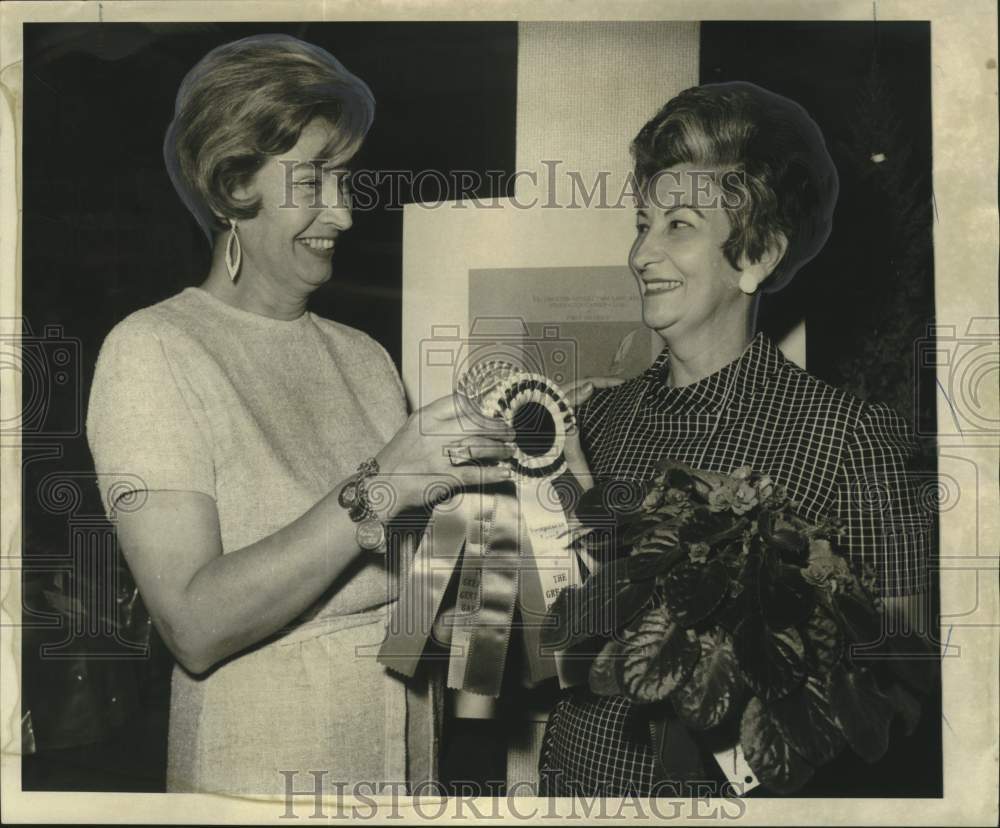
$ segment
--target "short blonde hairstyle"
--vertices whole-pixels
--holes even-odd
[[[348,159],[357,152],[374,119],[375,100],[368,86],[324,49],[285,34],[266,34],[246,38],[214,48],[186,75],[176,96],[175,112],[164,141],[164,159],[174,187],[212,244],[215,234],[227,225],[223,219],[251,219],[260,209],[260,199],[241,200],[234,197],[233,189],[248,183],[269,157],[286,152],[296,144],[304,127],[315,117],[324,117],[335,126],[335,135],[320,157]]]

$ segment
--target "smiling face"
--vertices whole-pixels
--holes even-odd
[[[348,159],[321,158],[322,150],[330,143],[335,127],[324,119],[316,117],[304,127],[295,146],[280,155],[269,157],[248,186],[234,193],[241,198],[260,196],[260,209],[255,217],[238,222],[238,233],[243,252],[240,280],[254,280],[272,289],[298,297],[310,293],[330,278],[332,258],[338,236],[352,226],[352,220],[344,166]]]
[[[694,335],[707,339],[729,325],[743,326],[753,303],[738,287],[741,271],[735,269],[724,255],[723,246],[730,234],[730,222],[722,201],[723,191],[703,173],[697,174],[694,165],[684,164],[671,168],[653,183],[656,192],[646,191],[637,211],[637,234],[629,255],[629,264],[637,280],[642,299],[643,319],[646,325],[660,333],[666,340],[676,342]]]

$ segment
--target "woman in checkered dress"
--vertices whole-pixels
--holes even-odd
[[[821,382],[787,360],[767,337],[754,331],[758,296],[782,288],[827,240],[838,189],[837,175],[818,127],[798,104],[750,84],[730,83],[690,88],[668,102],[634,139],[635,174],[643,192],[629,262],[641,292],[644,323],[662,336],[667,346],[647,372],[619,386],[597,391],[579,411],[583,447],[595,478],[650,478],[658,461],[668,456],[696,467],[727,473],[744,464],[784,485],[807,519],[834,513],[846,522],[844,547],[850,558],[873,565],[888,610],[912,614],[925,588],[928,528],[906,470],[915,446],[905,423],[884,405],[863,402]],[[568,692],[551,713],[543,744],[539,770],[547,791],[556,795],[656,795],[668,781],[657,767],[644,714],[623,697],[598,697],[582,687]]]

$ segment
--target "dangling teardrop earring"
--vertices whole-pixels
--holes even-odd
[[[741,291],[748,295],[754,294],[757,290],[758,284],[754,277],[748,271],[744,271],[739,278],[738,286]]]
[[[230,231],[226,246],[225,262],[231,281],[235,284],[241,263],[242,257],[242,250],[240,241],[237,232],[237,223],[235,219],[229,219]],[[233,249],[235,246],[235,254]]]

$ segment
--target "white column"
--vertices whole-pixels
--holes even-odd
[[[535,172],[537,183],[525,175],[518,176],[516,197],[520,201],[566,205],[580,200],[582,193],[574,190],[573,173],[589,192],[604,173],[609,202],[615,202],[632,165],[628,146],[637,132],[666,101],[684,89],[699,83],[699,24],[686,22],[525,22],[519,23],[516,170]],[[508,788],[519,782],[527,794],[525,782],[538,783],[537,766],[547,711],[527,701],[522,720],[509,722],[507,776]],[[628,250],[623,246],[620,263],[625,264]]]

